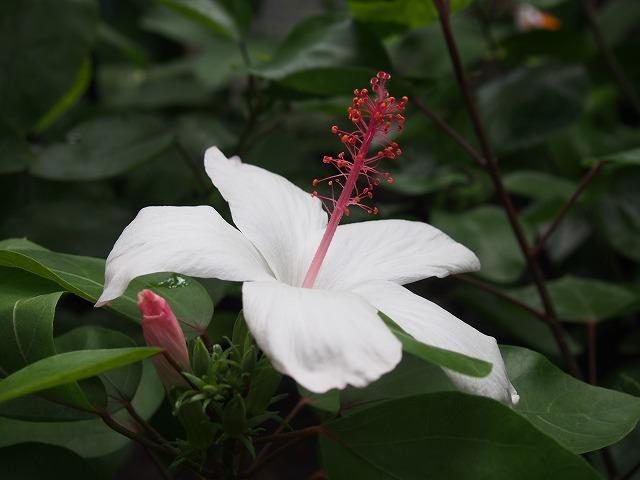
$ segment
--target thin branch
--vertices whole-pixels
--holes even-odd
[[[548,323],[549,319],[545,313],[519,300],[491,285],[466,275],[459,274],[457,275],[453,275],[452,278],[491,294],[521,308],[546,323]]]
[[[286,451],[291,447],[296,444],[308,438],[308,436],[304,436],[297,438],[293,439],[277,448],[267,455],[257,458],[256,460],[246,472],[241,475],[244,478],[250,478],[263,468],[267,464],[282,453]]]
[[[532,248],[531,253],[534,256],[539,255],[544,248],[545,244],[577,200],[581,194],[601,169],[604,165],[604,161],[598,161],[586,174],[581,181],[575,191],[566,203],[562,207],[550,225],[546,230],[534,248]]]
[[[184,376],[183,370],[180,366],[166,351],[162,351],[162,355],[167,361],[182,378],[187,382],[191,389],[199,391],[200,390],[185,374]]]
[[[486,169],[486,161],[463,137],[436,113],[416,98],[412,98],[412,102],[415,107],[431,119],[435,124],[438,127],[447,134],[481,167]]]
[[[207,331],[205,329],[202,334],[200,336],[208,352],[211,353],[213,352],[213,345],[211,341],[210,337]]]
[[[266,436],[255,439],[254,442],[256,444],[288,440],[295,438],[304,437],[315,435],[324,432],[324,428],[318,424],[314,426],[290,432],[287,432],[276,434]]]
[[[102,419],[105,424],[113,430],[145,447],[149,448],[161,453],[174,456],[177,455],[178,451],[171,447],[158,444],[140,435],[136,432],[130,430],[115,420],[108,411],[104,411],[97,413]]]
[[[129,414],[132,418],[158,442],[162,444],[168,443],[166,439],[147,421],[138,413],[133,405],[130,401],[123,401],[122,403]]]
[[[545,279],[539,264],[532,253],[522,227],[519,222],[517,214],[511,198],[503,184],[500,170],[483,125],[473,99],[470,86],[463,68],[457,45],[454,38],[450,22],[448,4],[445,0],[433,0],[439,14],[439,19],[457,81],[468,113],[474,127],[475,132],[482,149],[482,153],[487,164],[486,169],[492,180],[497,193],[504,208],[519,246],[526,260],[546,313],[549,318],[548,324],[558,345],[568,369],[574,377],[581,378],[581,372],[569,348],[564,328],[558,320],[545,283]]]
[[[594,0],[583,0],[582,4],[589,25],[597,45],[603,56],[607,66],[618,85],[620,89],[634,109],[638,117],[640,117],[640,97],[618,61],[611,48],[607,44],[603,34],[598,24],[596,12],[596,6]]]
[[[278,427],[274,432],[273,435],[278,435],[283,431],[285,427],[289,426],[292,421],[302,410],[310,401],[310,399],[306,397],[302,397],[297,403],[284,420]],[[268,455],[271,448],[273,444],[268,442],[262,449],[254,461],[252,465],[249,469],[250,471],[255,470],[255,465],[261,462]]]

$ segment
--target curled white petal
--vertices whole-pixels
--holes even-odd
[[[377,315],[377,310],[357,295],[345,292],[292,287],[278,282],[246,282],[243,287],[243,304],[245,319],[260,348],[268,355],[276,369],[294,378],[297,382],[310,391],[321,393],[333,388],[343,388],[349,385],[360,387],[367,385],[395,367],[401,359],[402,349],[399,342]]]
[[[281,176],[255,166],[243,163],[236,156],[228,160],[217,147],[210,147],[205,154],[205,168],[212,181],[229,204],[235,225],[244,233],[258,249],[267,261],[277,279],[291,285],[301,284],[316,246],[315,241],[319,238],[327,223],[327,214],[322,208],[320,200],[313,197]]]
[[[426,344],[460,353],[493,363],[492,372],[486,377],[473,377],[443,369],[449,378],[462,390],[488,397],[510,404],[516,404],[520,398],[508,378],[504,363],[495,339],[483,334],[432,302],[414,294],[405,288],[390,282],[370,282],[353,290],[364,297],[373,305],[388,316],[415,339]]]
[[[266,264],[252,244],[236,229],[230,225],[212,208],[207,206],[182,207],[158,206],[143,208],[120,235],[107,259],[104,290],[96,305],[100,306],[120,296],[135,277],[151,273],[164,272],[174,272],[197,277],[217,278],[230,281],[263,280],[273,278]]]
[[[434,227],[425,223],[405,220],[378,220],[342,225],[338,228],[316,282],[318,288],[351,288],[368,281],[386,280],[401,284],[408,283],[432,276],[442,277],[455,273],[478,270],[480,266],[479,260],[473,252]]]

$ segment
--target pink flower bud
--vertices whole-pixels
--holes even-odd
[[[152,291],[146,289],[138,293],[138,306],[142,315],[142,322],[143,334],[147,345],[164,349],[166,354],[184,371],[189,371],[189,357],[184,334],[170,306],[166,300]],[[186,381],[168,361],[162,353],[153,358],[156,371],[167,388],[177,385],[186,385]]]

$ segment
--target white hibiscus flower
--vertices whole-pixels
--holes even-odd
[[[437,229],[425,223],[401,220],[377,220],[338,226],[311,288],[301,286],[329,220],[321,202],[280,176],[258,167],[243,163],[236,157],[227,159],[217,147],[211,147],[205,154],[206,172],[229,204],[236,230],[209,206],[183,207],[161,206],[144,208],[124,230],[107,259],[104,290],[96,306],[101,306],[121,295],[131,280],[141,275],[157,272],[175,272],[193,276],[243,282],[243,305],[245,319],[256,341],[278,370],[289,375],[308,390],[320,392],[349,385],[363,387],[394,368],[401,359],[402,345],[377,314],[382,311],[419,342],[492,362],[491,374],[482,379],[444,370],[460,389],[514,404],[518,397],[506,374],[504,364],[494,338],[484,335],[433,303],[412,293],[401,285],[434,276],[441,277],[454,273],[477,270],[480,262],[472,252]]]

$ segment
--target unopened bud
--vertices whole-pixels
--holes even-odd
[[[138,307],[142,315],[142,321],[143,335],[148,346],[164,348],[164,354],[153,357],[154,365],[159,376],[167,388],[177,385],[187,385],[185,381],[176,369],[163,355],[168,355],[182,371],[190,371],[188,351],[184,334],[178,322],[167,301],[162,297],[149,290],[144,290],[138,293]]]

